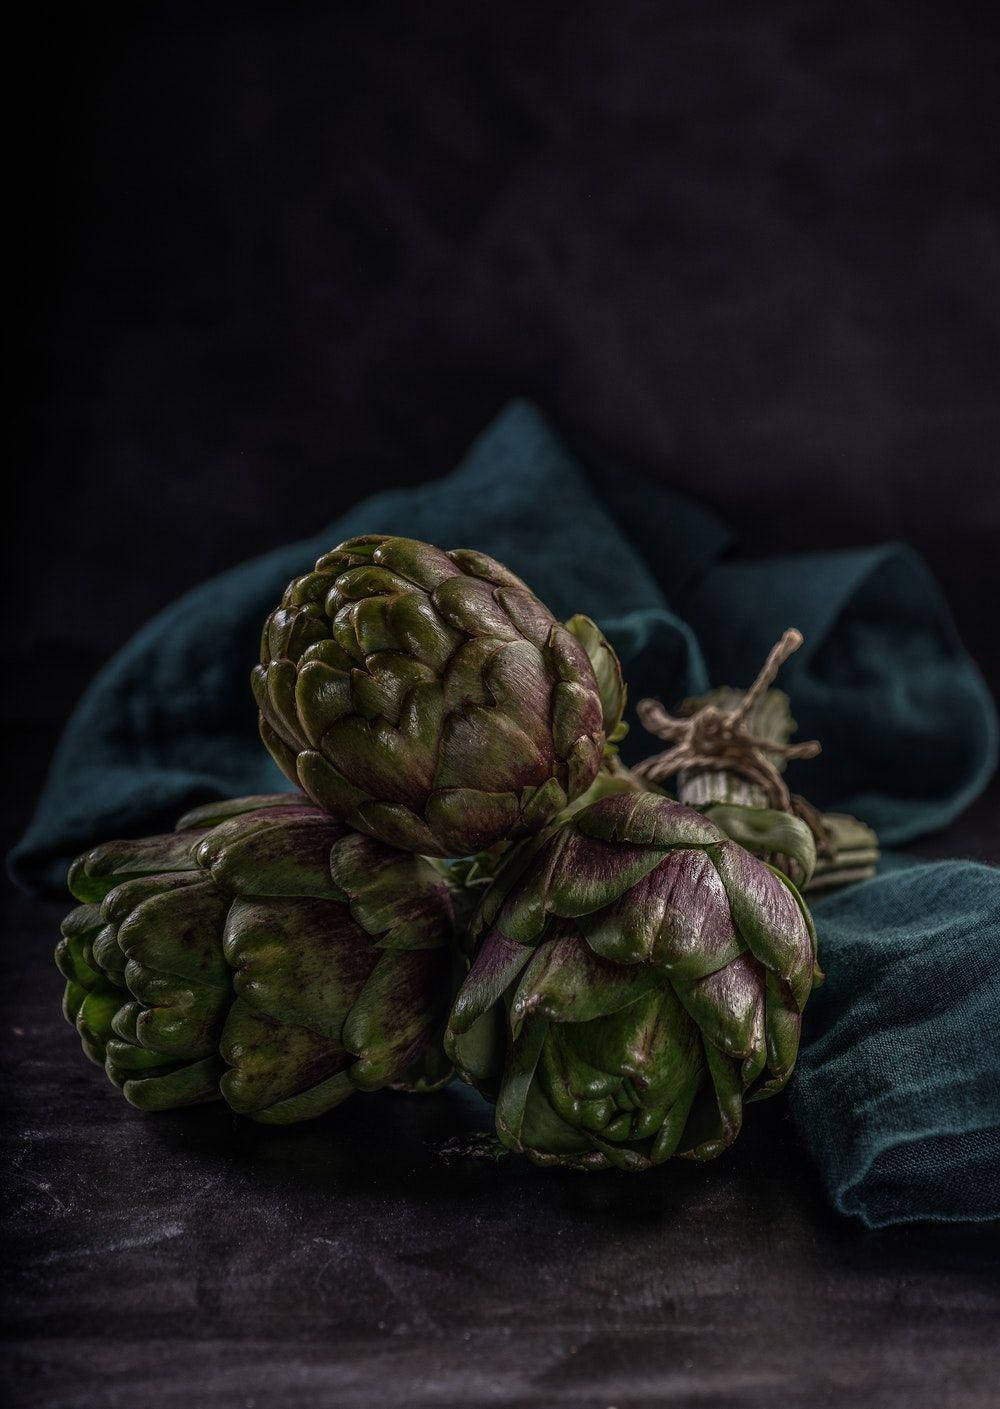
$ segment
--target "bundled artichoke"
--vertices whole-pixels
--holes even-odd
[[[473,930],[477,952],[451,1014],[445,1047],[461,1074],[496,1102],[496,1129],[503,1143],[537,1162],[583,1168],[645,1169],[675,1154],[702,1161],[720,1153],[739,1133],[743,1104],[780,1091],[795,1063],[802,1011],[817,977],[815,933],[807,910],[791,881],[738,845],[697,811],[649,793],[620,793],[596,801],[513,854],[483,899]]]
[[[865,823],[845,814],[821,813],[804,798],[790,793],[782,774],[790,758],[812,758],[822,750],[818,741],[790,742],[797,728],[787,695],[769,687],[782,663],[802,645],[802,634],[790,627],[773,647],[753,683],[745,692],[724,686],[682,702],[678,714],[670,715],[656,699],[640,700],[636,709],[645,728],[671,745],[666,751],[646,759],[635,771],[644,784],[653,786],[675,776],[678,800],[700,810],[734,840],[786,873],[802,891],[818,890],[872,878],[879,855],[877,836]]]
[[[605,696],[618,662],[592,622],[578,617],[565,628],[513,573],[486,555],[469,550],[444,551],[406,538],[372,535],[349,540],[319,559],[313,572],[291,583],[263,629],[261,663],[252,673],[264,742],[283,771],[319,805],[388,844],[434,856],[463,856],[536,832],[591,784],[601,764],[607,735],[613,732],[621,713],[606,724],[600,687],[580,634],[602,655]]]
[[[353,1093],[392,1085],[429,1090],[451,1075],[440,1041],[453,989],[453,919],[448,884],[429,862],[350,830],[299,795],[239,799],[198,809],[181,818],[174,834],[101,845],[73,863],[68,884],[81,905],[67,917],[55,958],[67,981],[64,1012],[79,1032],[85,1051],[137,1107],[159,1109],[224,1098],[233,1109],[263,1122],[286,1123],[320,1115]]]

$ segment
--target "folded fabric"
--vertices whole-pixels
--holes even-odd
[[[306,542],[278,550],[195,589],[147,625],[94,680],[66,727],[30,828],[10,859],[11,874],[26,887],[62,895],[69,859],[99,839],[154,831],[197,802],[288,787],[259,742],[248,674],[257,657],[260,625],[288,582],[334,543],[355,534],[383,530],[488,551],[520,574],[559,616],[584,612],[598,619],[621,655],[633,702],[651,693],[670,705],[713,684],[747,685],[785,626],[799,626],[807,643],[782,672],[801,731],[824,742],[821,758],[790,769],[789,782],[824,808],[855,812],[892,844],[946,824],[986,785],[997,760],[997,720],[989,692],[958,640],[935,583],[917,557],[899,546],[758,560],[736,558],[727,528],[697,505],[605,464],[581,462],[532,406],[518,401],[503,411],[455,472],[434,484],[376,495]],[[996,1160],[996,946],[998,873],[979,866],[915,867],[820,902],[817,913],[828,985],[817,994],[792,1100],[835,1205],[872,1224],[923,1218],[987,1218],[1000,1214],[987,1163]],[[660,747],[634,722],[622,753],[633,762]],[[993,968],[983,936],[992,923]]]
[[[957,639],[936,585],[918,558],[895,547],[754,561],[729,557],[730,535],[713,515],[669,491],[603,464],[586,469],[534,407],[516,401],[482,434],[456,472],[431,484],[369,498],[310,540],[277,550],[191,591],[141,630],[92,682],[66,728],[30,827],[9,861],[13,877],[28,888],[62,894],[68,861],[97,838],[150,831],[199,801],[285,786],[258,739],[248,676],[257,658],[260,626],[290,578],[310,569],[317,555],[352,534],[382,530],[487,551],[517,571],[560,617],[583,611],[598,620],[621,654],[633,702],[650,693],[669,703],[718,683],[746,685],[785,626],[798,625],[807,643],[782,672],[803,736],[821,737],[824,754],[790,773],[790,782],[824,808],[852,811],[875,826],[887,844],[945,825],[982,789],[996,764],[996,715],[987,688]],[[623,756],[633,762],[659,747],[633,719]]]
[[[1000,1213],[1000,870],[969,862],[910,863],[813,906],[827,978],[806,1009],[803,1043],[790,1093],[793,1111],[818,1164],[831,1201],[838,1210],[874,1228],[921,1219],[940,1221],[992,1220]]]

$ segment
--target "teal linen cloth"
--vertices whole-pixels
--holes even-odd
[[[1000,1217],[1000,1042],[997,1038],[1000,985],[1000,870],[970,862],[908,864],[820,901],[814,908],[826,978],[806,1009],[803,1044],[790,1092],[793,1111],[837,1209],[875,1228],[922,1218],[938,1221],[990,1220]]]
[[[785,626],[796,625],[807,641],[781,672],[804,737],[820,737],[825,749],[816,761],[792,766],[789,781],[821,806],[852,811],[876,827],[885,845],[946,825],[985,786],[997,762],[997,720],[989,692],[958,640],[933,578],[912,552],[897,546],[756,560],[735,556],[729,532],[715,517],[690,502],[605,464],[583,464],[532,406],[516,401],[482,434],[456,472],[432,484],[380,494],[359,505],[312,539],[271,553],[196,588],[148,624],[96,677],[67,725],[29,830],[10,858],[12,876],[28,888],[62,894],[68,861],[98,839],[168,827],[180,811],[205,799],[288,787],[259,743],[247,675],[257,656],[260,625],[288,582],[331,545],[356,533],[387,531],[428,539],[446,547],[475,546],[508,563],[562,617],[581,611],[597,619],[621,654],[633,701],[652,693],[670,705],[713,684],[747,685]],[[800,1109],[807,1088],[835,1106],[854,1100],[846,1071],[861,1056],[807,1067],[797,1083]],[[633,721],[622,753],[633,762],[660,746]],[[865,944],[872,974],[883,971],[892,941],[871,928]],[[820,1124],[802,1126],[829,1181],[846,1177],[822,1157]],[[927,1004],[955,1003],[954,1022],[961,1026],[967,993],[926,994]],[[893,1084],[902,1092],[915,1081],[901,1046]],[[837,971],[837,910],[832,910],[825,965]],[[915,1192],[902,1217],[940,1216]],[[847,1008],[866,991],[859,967],[850,994],[835,986]],[[963,882],[954,896],[955,914],[963,913]],[[915,912],[911,925],[936,943]],[[872,886],[856,890],[861,911]]]

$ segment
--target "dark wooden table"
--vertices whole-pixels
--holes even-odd
[[[14,1403],[55,1409],[304,1406],[572,1406],[577,1409],[683,1406],[993,1406],[1000,1392],[1000,1228],[928,1225],[871,1234],[831,1213],[782,1099],[752,1109],[744,1135],[727,1155],[703,1169],[675,1163],[648,1175],[544,1173],[519,1160],[448,1156],[450,1139],[488,1128],[487,1108],[460,1087],[429,1098],[358,1097],[319,1122],[288,1129],[257,1127],[216,1107],[145,1117],[130,1108],[80,1052],[76,1036],[59,1015],[61,981],[49,958],[62,908],[13,896],[6,928],[3,1134],[7,1253],[4,1373]],[[921,853],[997,855],[990,834],[1000,796],[995,789],[961,824],[918,849]]]

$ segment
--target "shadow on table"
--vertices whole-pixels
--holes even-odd
[[[718,1160],[702,1166],[678,1159],[641,1174],[540,1169],[522,1157],[486,1148],[493,1130],[493,1109],[471,1089],[456,1082],[444,1090],[424,1097],[391,1092],[356,1096],[322,1118],[302,1125],[283,1127],[260,1125],[215,1106],[144,1117],[123,1110],[122,1118],[142,1121],[144,1145],[153,1158],[175,1159],[180,1150],[226,1177],[252,1174],[260,1189],[314,1206],[317,1199],[332,1203],[377,1189],[385,1198],[417,1205],[453,1207],[464,1200],[501,1209],[506,1203],[552,1205],[615,1221],[663,1221],[730,1206],[735,1196],[755,1223],[781,1218],[791,1202],[834,1234],[860,1231],[828,1210],[815,1172],[782,1100],[750,1108],[740,1140]]]

